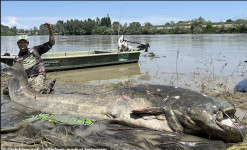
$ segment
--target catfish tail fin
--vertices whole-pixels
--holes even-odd
[[[24,68],[22,63],[20,62],[15,63],[13,66],[10,66],[1,62],[1,72],[8,74],[8,75],[17,77],[18,76],[23,76],[27,78],[27,76]]]
[[[16,62],[12,67],[17,69],[19,74],[19,75],[24,76],[27,78],[28,78],[26,72],[24,68],[23,63],[19,62]]]

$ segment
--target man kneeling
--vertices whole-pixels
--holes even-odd
[[[33,89],[37,92],[43,94],[48,94],[52,91],[56,80],[54,79],[48,84],[45,83],[46,77],[46,73],[43,60],[42,61],[41,55],[49,51],[55,43],[55,40],[54,35],[52,29],[52,24],[48,23],[43,24],[48,28],[49,32],[49,41],[41,45],[35,46],[32,48],[28,48],[29,41],[29,37],[26,35],[22,35],[18,37],[17,44],[20,50],[18,55],[15,60],[17,62],[22,62],[26,72],[30,86]],[[8,89],[6,86],[3,90],[3,94],[8,95]]]

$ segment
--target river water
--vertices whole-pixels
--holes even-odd
[[[210,86],[212,84],[225,85],[223,89],[232,91],[234,86],[240,81],[247,77],[247,63],[243,62],[247,60],[247,34],[201,34],[195,35],[188,34],[184,35],[126,35],[125,37],[130,41],[142,43],[149,43],[151,47],[150,47],[149,51],[154,53],[156,57],[144,57],[148,54],[141,54],[139,62],[135,67],[131,66],[132,70],[128,65],[114,67],[93,68],[75,71],[66,71],[67,76],[81,76],[81,82],[85,82],[89,73],[91,78],[86,81],[97,80],[95,81],[109,79],[110,74],[108,72],[112,68],[112,74],[119,75],[125,74],[129,80],[133,74],[135,75],[141,73],[136,84],[149,83],[156,84],[173,85],[191,88],[200,92],[202,85]],[[87,35],[83,36],[56,36],[56,43],[49,52],[83,51],[88,50],[94,50],[115,49],[117,46],[117,41],[120,36],[114,35]],[[17,36],[1,36],[1,54],[7,52],[13,54],[18,54],[18,48],[16,44]],[[29,36],[30,42],[29,47],[31,47],[48,41],[48,36]],[[60,73],[52,73],[51,76],[61,77],[65,78],[65,76]],[[133,48],[137,46],[137,44],[132,44]],[[78,75],[78,71],[82,73]],[[131,78],[136,79],[136,76]]]

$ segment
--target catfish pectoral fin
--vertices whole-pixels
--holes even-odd
[[[163,109],[159,107],[148,107],[146,108],[134,110],[132,110],[132,113],[135,114],[162,114],[163,113]]]
[[[183,128],[179,121],[176,117],[173,111],[171,110],[163,110],[163,111],[165,114],[167,121],[169,127],[175,132],[183,132],[184,129]]]
[[[190,117],[190,116],[182,114],[180,111],[176,110],[173,111],[176,117],[179,121],[180,122],[187,128],[186,131],[186,133],[194,133],[201,130],[201,128],[197,126],[197,125]]]

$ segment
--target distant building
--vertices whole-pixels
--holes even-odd
[[[180,21],[176,24],[187,25],[191,25],[193,23],[190,21]]]
[[[26,33],[16,33],[16,35],[26,35]]]

